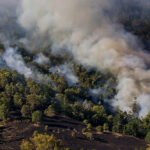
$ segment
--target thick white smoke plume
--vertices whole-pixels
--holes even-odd
[[[54,85],[51,81],[47,76],[45,76],[37,71],[32,69],[30,66],[27,66],[23,59],[22,55],[18,52],[18,48],[8,47],[7,47],[4,53],[5,54],[1,54],[0,61],[0,68],[3,64],[3,68],[4,67],[8,66],[10,69],[16,70],[19,73],[23,75],[27,78],[30,78],[36,81],[43,83],[51,83],[49,84]]]
[[[6,44],[6,40],[10,42],[11,43],[15,42],[18,38],[24,35],[23,29],[21,27],[18,23],[17,20],[17,12],[19,11],[18,6],[20,4],[20,0],[0,0],[0,43],[4,43],[5,42]]]
[[[17,48],[8,47],[3,55],[3,59],[4,59],[8,67],[12,68],[10,69],[15,69],[18,73],[22,74],[27,78],[31,77],[33,72],[32,71],[29,67],[25,66],[27,65],[25,64],[23,59],[21,55],[17,53]]]
[[[138,40],[132,35],[124,31],[120,25],[114,23],[110,18],[106,16],[105,12],[113,7],[114,3],[114,0],[45,0],[22,0],[21,3],[22,9],[20,13],[19,20],[20,24],[28,31],[32,34],[32,38],[36,37],[37,41],[41,39],[47,43],[52,44],[53,50],[64,48],[66,48],[72,52],[76,60],[81,62],[83,64],[90,66],[95,66],[101,70],[108,70],[118,77],[118,84],[117,88],[118,92],[114,100],[112,100],[112,105],[119,108],[124,111],[128,112],[132,110],[133,105],[138,105],[140,109],[138,110],[140,118],[146,115],[150,110],[150,71],[148,67],[150,63],[149,57],[150,55],[140,50],[142,49],[138,44]]]

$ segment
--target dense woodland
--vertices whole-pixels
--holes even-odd
[[[33,78],[26,78],[22,75],[18,74],[15,70],[12,70],[6,67],[6,68],[0,70],[0,117],[1,121],[11,120],[15,118],[24,119],[28,119],[34,123],[42,123],[44,116],[48,116],[61,115],[69,117],[76,120],[82,121],[87,127],[82,129],[84,133],[90,128],[95,128],[98,132],[107,131],[111,131],[124,134],[131,135],[136,137],[145,139],[148,142],[150,142],[150,114],[145,118],[139,119],[136,114],[136,105],[135,108],[135,114],[133,115],[128,114],[119,110],[117,111],[112,110],[109,104],[113,99],[116,93],[116,88],[117,82],[115,77],[111,73],[107,72],[100,72],[94,68],[89,68],[76,63],[72,58],[66,54],[59,55],[50,53],[50,52],[45,50],[41,50],[42,53],[50,59],[50,63],[41,65],[33,61],[35,54],[27,51],[23,48],[19,46],[18,52],[22,55],[25,62],[35,71],[35,70],[43,74],[46,79],[51,82],[43,82],[37,81]],[[125,28],[127,30],[138,36],[141,41],[143,41],[145,49],[149,51],[150,27],[150,16],[148,10],[142,10],[137,8],[127,7],[125,6],[120,9],[123,11],[114,12],[119,15],[119,21]],[[63,64],[68,62],[72,64],[73,68],[73,72],[78,78],[79,82],[70,86],[64,76],[60,75],[57,71],[54,73],[50,73],[49,68]],[[89,91],[92,89],[97,89],[101,88],[103,92],[97,95],[92,95]],[[26,144],[34,150],[34,146],[27,141],[23,141],[22,148],[24,150],[24,145]],[[45,135],[37,135],[30,139],[36,143],[39,138]],[[3,45],[1,45],[0,49],[2,54],[5,51]],[[62,149],[55,137],[53,137],[51,139],[58,143],[61,149]],[[46,134],[44,138],[51,138]]]
[[[95,69],[88,69],[83,66],[74,63],[74,74],[79,78],[79,82],[71,86],[69,86],[65,78],[57,73],[48,73],[47,68],[51,67],[52,64],[44,65],[42,66],[32,62],[33,56],[27,52],[21,47],[19,52],[23,55],[26,62],[29,65],[43,73],[51,82],[44,83],[31,79],[27,79],[22,75],[18,74],[16,71],[8,69],[8,68],[0,70],[0,119],[5,120],[10,119],[14,117],[21,116],[22,119],[31,119],[32,122],[42,122],[42,118],[45,116],[64,115],[77,120],[82,121],[87,124],[87,128],[95,127],[99,131],[107,130],[111,131],[135,136],[141,138],[146,138],[149,142],[150,130],[150,114],[145,118],[141,120],[136,117],[136,112],[134,116],[125,113],[118,110],[117,112],[111,110],[109,106],[109,101],[113,100],[116,93],[115,87],[117,82],[114,76],[108,72],[104,73],[99,72]],[[69,60],[66,55],[62,56],[54,56],[49,53],[49,57],[54,65],[62,64],[64,60]],[[95,89],[100,87],[104,92],[97,96],[93,98],[88,89]],[[108,99],[108,102],[103,100]]]

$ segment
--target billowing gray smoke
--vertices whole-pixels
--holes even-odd
[[[123,111],[132,112],[132,107],[137,105],[139,117],[145,117],[150,111],[150,72],[149,67],[150,63],[149,59],[150,55],[143,51],[137,38],[124,30],[121,25],[117,23],[116,18],[111,19],[111,10],[118,10],[118,4],[124,0],[50,0],[0,0],[0,42],[6,42],[6,39],[12,42],[18,40],[23,41],[29,48],[37,46],[39,49],[48,45],[52,45],[52,50],[55,52],[62,49],[66,49],[73,54],[75,59],[79,62],[87,66],[96,67],[101,71],[109,71],[116,75],[118,80],[117,94],[111,102],[114,108],[118,108]],[[18,54],[16,49],[8,48],[2,57],[10,68],[15,69],[20,73],[25,75],[27,77],[35,78],[42,81],[45,77],[39,73],[35,73],[32,69],[25,64],[20,54]],[[149,6],[149,0],[133,0],[134,3],[128,0],[125,0],[124,3],[140,4],[142,9]],[[35,60],[39,64],[43,64],[49,61],[41,55],[38,55]],[[24,32],[23,27],[26,31],[26,37],[19,39],[24,36]],[[16,9],[18,14],[19,16],[16,15]],[[16,20],[17,16],[19,20]]]
[[[16,48],[10,47],[6,47],[6,49],[3,55],[2,53],[1,56],[0,63],[1,61],[0,66],[2,69],[1,65],[3,65],[3,67],[7,65],[9,68],[15,70],[19,73],[23,75],[27,78],[30,78],[36,81],[43,83],[49,83],[53,85],[53,84],[47,76],[45,76],[37,71],[32,69],[31,67],[26,65],[22,56],[18,51],[18,50],[17,46]],[[4,64],[6,63],[6,65]]]
[[[0,0],[0,43],[6,42],[5,43],[7,42],[5,41],[13,43],[14,42],[20,37],[24,35],[24,32],[20,25],[18,24],[17,19],[17,13],[19,10],[17,6],[19,5],[20,1],[21,0]]]
[[[4,59],[8,67],[12,68],[10,69],[14,69],[16,70],[21,74],[22,74],[27,78],[31,77],[33,73],[31,69],[28,67],[26,65],[21,55],[19,53],[18,55],[17,48],[8,47],[3,55],[3,59]]]
[[[118,84],[117,88],[118,92],[113,101],[112,99],[112,104],[115,108],[119,108],[123,111],[132,112],[133,105],[138,105],[139,107],[138,113],[140,117],[145,117],[150,110],[150,70],[146,68],[150,65],[150,61],[149,59],[150,55],[143,51],[141,47],[138,45],[138,41],[136,37],[127,32],[119,25],[106,16],[105,12],[115,6],[114,0],[54,0],[22,0],[22,9],[21,14],[19,17],[19,22],[25,29],[31,33],[33,38],[35,37],[38,39],[46,38],[46,43],[50,43],[52,45],[53,51],[60,49],[65,48],[72,52],[76,60],[87,66],[96,67],[101,71],[106,70],[110,71],[117,76],[118,80]]]
[[[35,57],[34,62],[38,63],[39,64],[48,64],[49,62],[49,58],[48,58],[44,55],[42,53],[38,53],[40,54],[37,54],[36,59]]]

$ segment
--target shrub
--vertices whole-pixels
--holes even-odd
[[[86,128],[83,128],[82,131],[83,135],[86,131]]]
[[[21,147],[21,150],[35,150],[34,147],[34,145],[28,141],[24,141],[26,140],[22,141],[22,143],[20,147]]]
[[[84,124],[88,124],[88,120],[84,120],[83,122]]]
[[[48,125],[45,126],[45,131],[48,131]]]
[[[150,143],[150,132],[148,132],[145,138],[145,141],[148,143]]]
[[[49,106],[44,112],[45,115],[50,117],[55,116],[55,112],[54,108],[50,105]]]
[[[50,136],[46,134],[38,134],[36,135],[31,138],[30,137],[30,141],[26,141],[24,140],[21,145],[20,148],[21,146],[21,150],[67,150],[69,149],[65,149],[63,148],[61,142],[62,144],[62,141],[58,139],[55,139],[57,138],[53,135]]]
[[[33,134],[33,136],[37,136],[38,135],[38,131],[36,129]]]
[[[104,131],[108,131],[109,129],[109,127],[107,123],[104,123],[103,128]]]
[[[32,122],[37,123],[42,122],[42,116],[43,116],[41,111],[36,111],[32,113]]]
[[[146,150],[150,150],[150,146],[146,148]]]
[[[89,122],[87,125],[87,129],[91,129],[92,127],[92,126]]]
[[[15,94],[13,100],[14,98],[14,104],[17,108],[18,106],[20,109],[23,104],[23,100],[21,95],[17,94]]]
[[[85,132],[84,135],[85,133],[86,137],[90,139],[91,140],[93,140],[93,136],[92,132]]]
[[[97,126],[96,128],[97,132],[102,132],[103,131],[103,127],[101,126]]]
[[[27,105],[23,105],[22,110],[21,108],[21,113],[23,117],[30,117],[30,107]]]
[[[9,115],[9,111],[8,107],[4,104],[0,105],[0,119],[4,120],[7,119],[8,115]]]

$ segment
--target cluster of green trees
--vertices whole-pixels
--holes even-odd
[[[52,116],[57,114],[64,115],[77,120],[82,121],[88,124],[88,128],[95,127],[100,130],[107,130],[120,133],[131,135],[142,138],[146,138],[146,141],[150,142],[150,113],[146,118],[141,120],[134,116],[124,113],[120,111],[113,113],[108,110],[103,106],[103,102],[100,104],[94,104],[90,98],[91,98],[86,89],[86,87],[96,87],[97,83],[99,86],[105,84],[104,79],[113,81],[112,78],[107,77],[103,77],[102,73],[96,82],[96,84],[91,85],[89,84],[89,80],[93,81],[92,84],[96,79],[97,73],[88,76],[86,77],[91,79],[83,81],[82,79],[83,71],[81,71],[81,76],[79,72],[78,73],[79,78],[81,81],[78,86],[69,87],[66,82],[64,78],[58,75],[49,75],[55,77],[52,78],[57,88],[54,89],[51,84],[43,84],[35,82],[30,79],[26,79],[15,71],[5,70],[0,70],[0,119],[5,120],[12,117],[12,111],[17,111],[22,118],[31,118],[31,121],[37,123],[42,121],[44,116]],[[103,84],[98,81],[102,80]],[[92,76],[95,76],[93,80],[92,80]]]
[[[115,132],[127,134],[146,139],[146,141],[150,142],[150,114],[145,118],[141,120],[135,116],[124,113],[120,111],[115,112],[111,112],[111,109],[107,106],[110,106],[103,100],[112,100],[116,94],[116,90],[117,80],[111,73],[107,72],[103,73],[98,71],[94,68],[92,69],[86,68],[71,61],[73,63],[74,71],[73,73],[79,78],[79,82],[74,85],[70,86],[68,84],[64,77],[58,74],[57,72],[53,73],[49,73],[49,67],[57,65],[63,63],[70,59],[66,54],[58,56],[44,51],[43,53],[50,59],[51,63],[44,65],[40,65],[34,62],[34,54],[29,53],[24,48],[19,48],[19,52],[21,53],[23,57],[25,62],[33,68],[44,74],[53,82],[53,84],[36,82],[30,79],[25,79],[24,76],[19,74],[15,71],[7,69],[0,69],[0,120],[6,120],[13,117],[14,113],[11,112],[17,112],[17,115],[22,118],[26,118],[30,119],[34,123],[42,122],[45,116],[53,116],[57,114],[62,115],[62,114],[69,117],[86,123],[88,128],[95,127],[99,131],[107,130]],[[101,88],[103,92],[98,95],[97,102],[93,101],[93,98],[88,90],[92,89],[96,89]]]
[[[35,83],[34,81],[29,79],[25,79],[24,76],[23,76],[19,74],[15,71],[5,70],[0,70],[0,119],[4,120],[8,118],[11,111],[19,111],[22,115],[24,117],[30,117],[33,112],[37,110],[43,110],[50,102],[54,94],[54,93],[50,85],[43,85],[39,83]],[[33,115],[33,117],[35,113],[36,114],[35,112]]]
[[[49,58],[50,62],[44,65],[34,62],[35,56],[35,52],[31,53],[20,47],[19,51],[27,65],[31,66],[34,71],[34,69],[44,74],[46,74],[49,79],[54,83],[55,87],[48,83],[39,83],[34,81],[30,79],[25,79],[24,76],[19,74],[15,71],[7,69],[0,69],[0,120],[6,120],[13,117],[14,113],[11,112],[17,112],[17,114],[21,119],[27,118],[36,123],[42,122],[45,116],[51,117],[58,114],[60,115],[64,115],[77,120],[82,121],[86,124],[88,129],[95,127],[98,132],[107,131],[111,131],[125,134],[135,136],[141,138],[145,138],[146,142],[150,142],[150,114],[148,114],[146,118],[140,119],[135,116],[119,111],[115,112],[111,112],[106,102],[104,102],[105,99],[109,100],[113,99],[116,94],[116,87],[117,83],[116,79],[112,74],[108,72],[102,73],[98,71],[94,68],[93,69],[89,69],[75,63],[74,62],[71,56],[69,56],[65,53],[60,55],[56,55],[46,51],[41,50],[41,54],[42,53]],[[125,28],[127,30],[138,36],[144,43],[146,48],[150,48],[149,44],[150,34],[150,18],[148,9],[142,9],[137,5],[136,7],[122,4],[121,0],[116,3],[121,3],[119,9],[114,11],[115,15],[112,13],[113,16],[118,16],[120,22]],[[60,140],[58,140],[53,136],[39,134],[34,136],[28,141],[23,141],[21,148],[23,150],[33,150],[39,148],[45,149],[41,146],[46,146],[50,148],[55,145],[53,148],[63,150]],[[74,68],[74,74],[78,77],[79,81],[78,83],[70,87],[64,77],[57,73],[49,73],[49,68],[58,65],[63,64],[68,61],[73,64]],[[95,89],[97,88],[101,88],[103,92],[99,95],[96,103],[89,92],[90,89]],[[0,44],[0,50],[3,54],[4,50],[4,46]],[[83,129],[83,133],[87,134],[86,129]],[[39,142],[41,139],[45,139],[45,141]],[[48,141],[50,143],[44,143]]]
[[[63,148],[62,143],[62,141],[58,139],[53,135],[41,134],[35,134],[34,136],[33,134],[33,138],[32,136],[29,141],[27,140],[23,140],[20,147],[21,147],[21,150],[71,150],[68,148]]]

